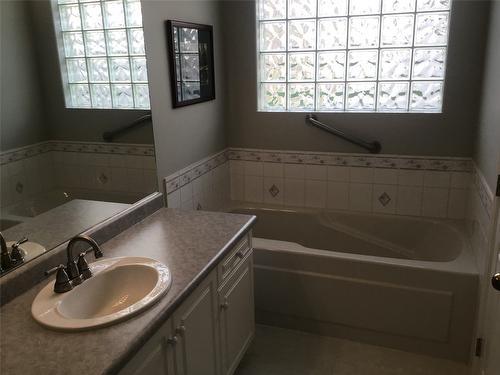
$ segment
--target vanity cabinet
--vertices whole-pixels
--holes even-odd
[[[219,325],[221,341],[222,363],[222,375],[228,375],[233,374],[240,361],[254,336],[254,307],[253,290],[252,259],[250,253],[243,261],[237,270],[219,292],[220,313],[219,318]]]
[[[251,341],[254,335],[254,309],[251,235],[247,234],[224,258],[215,270],[211,272],[121,371],[119,375],[229,375],[233,373]]]
[[[175,367],[173,345],[171,338],[173,333],[171,319],[169,319],[144,345],[141,349],[120,372],[120,375],[175,375]]]
[[[214,273],[207,277],[203,282],[174,313],[172,321],[174,325],[174,334],[173,338],[175,341],[174,348],[176,368],[176,375],[217,375],[219,372],[219,354],[217,349],[219,345],[217,329],[217,289],[216,276]]]

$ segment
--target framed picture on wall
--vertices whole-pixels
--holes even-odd
[[[215,82],[214,67],[213,44],[213,29],[211,25],[205,25],[171,20],[166,21],[168,45],[169,60],[171,80],[172,104],[174,108],[181,107],[215,99]]]

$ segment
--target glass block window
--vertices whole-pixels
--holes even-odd
[[[257,0],[258,92],[259,111],[308,111],[393,112],[441,112],[442,108],[451,0]]]
[[[66,107],[71,108],[134,109],[150,109],[148,82],[140,0],[55,0],[55,21],[61,55],[61,66],[65,90]]]

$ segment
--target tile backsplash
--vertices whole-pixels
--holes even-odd
[[[222,210],[227,206],[230,195],[230,191],[229,166],[227,156],[227,151],[224,150],[216,154],[208,157],[190,165],[164,178],[164,187],[166,194],[168,207],[175,208],[205,210]]]
[[[0,206],[3,208],[18,204],[44,193],[57,189],[67,190],[76,189],[87,193],[96,192],[104,192],[108,194],[120,194],[124,196],[157,191],[157,182],[154,151],[153,145],[114,144],[104,143],[50,141],[11,150],[0,153],[1,174],[1,201]]]
[[[459,158],[438,158],[406,157],[391,155],[365,156],[367,155],[254,150],[230,149],[228,153],[230,166],[231,200],[301,207],[349,210],[355,211],[443,218],[464,219],[472,168],[471,159]]]

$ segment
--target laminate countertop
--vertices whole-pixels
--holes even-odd
[[[170,316],[180,304],[222,259],[231,248],[253,225],[256,217],[245,215],[197,211],[185,211],[163,208],[101,246],[105,257],[132,256],[141,256],[153,258],[167,265],[171,270],[173,279],[171,289],[160,301],[144,312],[123,322],[107,327],[89,331],[72,333],[52,331],[39,325],[31,316],[31,304],[37,294],[48,282],[43,282],[4,305],[0,310],[0,371],[1,375],[20,374],[116,374]]]

